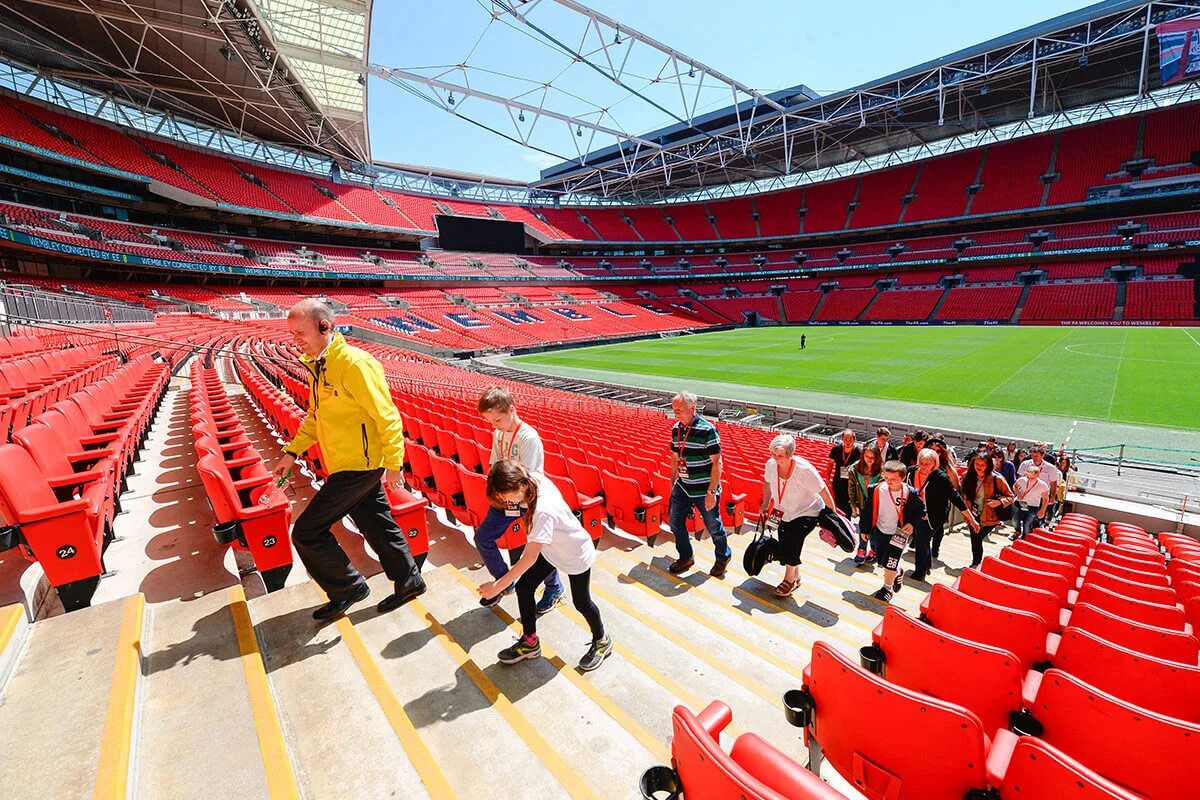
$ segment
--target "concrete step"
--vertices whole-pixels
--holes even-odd
[[[590,642],[590,636],[577,628],[572,637],[561,639],[546,637],[546,645],[564,654],[507,665],[497,662],[496,653],[515,642],[515,632],[494,612],[479,605],[476,592],[441,569],[429,576],[430,591],[424,602],[428,610],[479,668],[501,696],[535,733],[535,738],[513,725],[562,785],[557,795],[578,798],[639,798],[636,776],[647,767],[660,763],[663,748],[648,749],[628,728],[627,704],[621,696],[613,697],[588,689],[589,675],[576,675],[575,664]],[[515,610],[515,597],[504,601]]]
[[[439,635],[424,603],[445,587],[437,576],[446,567],[424,573],[431,589],[428,594],[398,611],[380,616],[370,607],[355,611],[349,616],[387,683],[436,765],[442,770],[454,795],[460,798],[509,798],[561,796],[563,790],[538,757],[513,730],[485,684],[482,688],[476,681],[482,672],[475,664],[462,664],[451,649],[456,644]],[[374,598],[391,589],[385,576],[378,575],[370,581]]]
[[[215,797],[250,800],[269,796],[266,766],[262,755],[229,595],[220,590],[187,602],[159,604],[151,609],[145,648],[145,684],[137,747],[137,784],[139,798],[169,797],[181,800]]]
[[[145,603],[139,594],[121,601],[106,603],[45,620],[29,628],[0,701],[0,731],[4,731],[4,756],[0,761],[0,786],[5,800],[105,797],[111,770],[128,768],[128,739],[121,741],[133,724],[136,696],[136,675],[128,673],[130,638],[139,638]],[[124,726],[111,718],[116,710],[128,713]]]
[[[429,798],[421,780],[347,642],[347,632],[354,634],[349,621],[325,625],[312,620],[311,611],[326,600],[315,584],[305,583],[256,598],[249,605],[266,669],[301,795],[308,800],[323,798],[366,797]]]

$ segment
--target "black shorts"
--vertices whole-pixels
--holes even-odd
[[[805,539],[818,525],[818,517],[802,516],[789,521],[780,522],[778,533],[779,545],[777,549],[777,557],[780,563],[785,566],[796,566],[800,564],[800,558]]]

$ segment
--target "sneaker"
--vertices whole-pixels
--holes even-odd
[[[903,574],[901,571],[894,580],[892,584],[892,589],[893,593],[899,593],[903,587]]]
[[[885,586],[870,595],[873,598],[881,601],[885,603],[889,603],[893,596],[892,590]]]
[[[588,650],[579,662],[578,667],[581,671],[586,672],[592,671],[599,667],[608,656],[612,653],[613,647],[612,642],[610,637],[606,635],[603,639],[597,641],[593,641]]]
[[[536,604],[536,612],[539,617],[545,615],[555,608],[563,599],[565,591],[561,589],[552,592],[549,588],[545,590],[542,597]]]
[[[875,552],[868,552],[865,559],[864,564],[870,566],[875,564],[877,559]]]
[[[863,565],[867,559],[867,552],[865,547],[860,546],[857,551],[853,560],[856,565]]]
[[[511,594],[515,591],[515,586],[511,586],[499,594],[491,598],[482,598],[479,600],[479,604],[486,608],[492,607],[499,603],[502,598]]]
[[[541,656],[540,640],[529,641],[522,635],[514,645],[501,651],[498,655],[498,660],[505,664],[514,664],[527,659],[537,658]]]

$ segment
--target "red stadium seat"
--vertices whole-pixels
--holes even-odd
[[[993,773],[1004,772],[999,789],[1000,800],[1141,800],[1140,797],[1113,783],[1081,763],[1036,737],[1021,736],[1005,763],[997,766]]]
[[[908,616],[894,606],[888,606],[880,629],[876,647],[862,649],[862,665],[893,683],[966,708],[980,719],[988,736],[1009,726],[1011,716],[1020,712],[1024,671],[1016,656],[1002,649],[985,645],[938,630]]]
[[[1015,584],[1051,593],[1059,602],[1061,606],[1066,606],[1069,591],[1074,584],[1062,575],[1023,566],[991,556],[986,556],[981,563],[980,571],[985,574]]]
[[[663,515],[666,511],[665,499],[661,497],[650,497],[642,494],[635,481],[615,475],[609,472],[603,472],[602,477],[604,491],[605,505],[616,526],[633,535],[646,538],[651,547],[663,524]]]
[[[1082,586],[1097,586],[1132,599],[1154,604],[1165,605],[1173,605],[1177,602],[1178,598],[1175,590],[1169,587],[1151,585],[1133,581],[1108,573],[1102,565],[1089,570],[1082,580]]]
[[[724,703],[715,700],[697,716],[683,706],[676,706],[672,715],[672,746],[673,778],[688,800],[723,800],[736,797],[742,800],[844,800],[844,796],[826,784],[817,776],[753,733],[741,734],[728,755],[720,747],[720,734],[732,720],[732,713]],[[661,774],[651,769],[642,778],[643,793],[647,796],[655,779],[661,780]]]
[[[975,569],[965,569],[951,587],[966,595],[1000,606],[1036,614],[1049,624],[1051,632],[1060,630],[1063,607],[1062,600],[1051,592],[1011,582]]]
[[[1138,652],[1162,659],[1195,665],[1200,657],[1200,643],[1193,634],[1177,630],[1155,627],[1131,621],[1087,603],[1079,603],[1071,610],[1070,627],[1082,629],[1110,642]]]
[[[1054,655],[1054,667],[1070,673],[1085,682],[1132,704],[1169,716],[1200,724],[1200,667],[1157,658],[1120,646],[1079,628],[1069,627],[1062,635]],[[1041,677],[1040,673],[1031,672],[1025,686],[1027,704],[1032,705]]]
[[[1164,605],[1139,601],[1117,593],[1093,583],[1085,583],[1074,600],[1075,604],[1089,604],[1125,619],[1147,625],[1191,633],[1182,608],[1176,604]]]
[[[397,525],[404,534],[419,569],[423,565],[427,557],[429,549],[428,523],[426,518],[427,500],[415,496],[406,489],[394,486],[385,482],[385,490],[391,513]]]
[[[1195,764],[1200,763],[1200,725],[1164,716],[1126,702],[1096,688],[1061,670],[1051,669],[1045,673],[1030,711],[1043,728],[1040,738],[1110,780],[1140,795],[1157,800],[1184,800],[1195,796]],[[1008,760],[1005,752],[1015,749],[1017,734],[1002,731],[997,737],[988,761],[988,771],[994,783],[1001,784]]]
[[[580,494],[571,480],[554,474],[547,475],[558,489],[581,525],[590,535],[597,542],[603,534],[603,523],[606,513],[602,499],[598,497],[590,497]]]
[[[965,639],[1005,650],[1014,654],[1026,669],[1047,661],[1048,636],[1055,625],[1030,612],[1016,610],[980,600],[939,584],[934,586],[923,609],[923,616],[937,629]]]
[[[784,703],[790,723],[802,728],[809,751],[809,768],[819,773],[825,760],[849,783],[870,800],[916,800],[920,798],[962,798],[987,788],[985,765],[987,743],[984,728],[978,717],[964,708],[891,683],[859,667],[826,643],[818,640],[812,648],[812,660],[805,672],[804,689],[785,692]],[[883,726],[897,735],[880,735]]]

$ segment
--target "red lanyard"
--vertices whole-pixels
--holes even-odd
[[[884,484],[883,489],[888,492],[889,499],[895,507],[897,512],[898,526],[903,526],[904,522],[903,506],[906,499],[906,488],[902,486],[900,497],[900,502],[897,504],[894,496],[889,487]],[[881,493],[878,488],[876,491],[876,515],[875,519],[879,520],[879,500]]]
[[[914,485],[917,478],[921,479],[920,486],[917,486],[920,495],[923,501],[925,498],[925,491],[929,475],[922,478],[919,468],[914,475]]]
[[[1027,483],[1025,490],[1018,498],[1020,501],[1024,502],[1025,498],[1036,486],[1037,480],[1030,481],[1029,476],[1023,476]]]
[[[683,459],[688,437],[695,423],[695,417],[683,433],[679,441],[678,452],[679,457]]]
[[[777,466],[777,474],[776,497],[775,501],[776,505],[780,505],[790,479],[794,473],[796,464],[793,460],[791,463],[791,469],[786,476],[782,475]]]
[[[511,455],[515,442],[516,437],[524,422],[521,422],[513,431],[503,458],[506,461],[511,460]],[[503,443],[502,448],[503,450]]]

